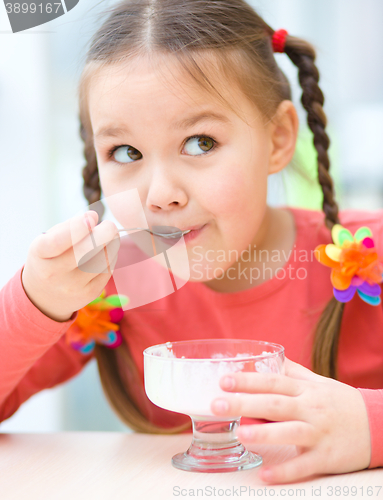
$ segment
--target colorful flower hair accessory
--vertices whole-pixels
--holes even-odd
[[[320,263],[332,268],[331,275],[331,282],[333,286],[333,292],[336,299],[341,302],[347,302],[351,300],[356,291],[362,300],[371,305],[378,305],[382,302],[380,298],[381,288],[379,285],[383,280],[383,262],[376,252],[375,246],[371,229],[365,226],[358,229],[353,236],[351,232],[339,224],[335,224],[332,229],[331,234],[334,243],[328,244],[322,244],[316,247],[314,252],[315,256]]]
[[[103,344],[110,348],[116,348],[123,342],[118,323],[123,319],[123,311],[122,306],[126,305],[129,301],[128,297],[121,295],[111,295],[105,298],[105,289],[100,296],[86,306],[79,310],[77,318],[72,324],[66,333],[66,342],[74,348],[84,354],[90,353],[94,348],[96,343]]]

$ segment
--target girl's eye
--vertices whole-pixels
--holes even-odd
[[[127,145],[120,145],[112,148],[108,153],[108,157],[113,159],[119,163],[129,163],[142,158],[142,154],[136,149],[131,146]],[[185,145],[190,144],[187,149],[186,152],[191,155],[198,155],[201,153],[201,149],[205,153],[209,152],[214,148],[216,144],[215,140],[207,136],[199,135],[191,137],[186,141]]]
[[[136,149],[131,146],[127,146],[118,146],[112,149],[108,154],[109,158],[113,157],[117,162],[122,163],[128,163],[142,158],[142,154]]]
[[[189,149],[188,154],[192,154],[192,155],[200,153],[202,148],[205,153],[210,151],[214,147],[215,143],[215,142],[212,138],[205,136],[193,136],[187,140],[185,146],[189,143],[192,145]]]

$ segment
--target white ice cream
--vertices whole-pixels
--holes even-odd
[[[225,374],[232,372],[243,371],[272,372],[281,373],[277,358],[273,357],[261,359],[246,353],[238,353],[235,358],[227,358],[222,354],[217,354],[213,357],[214,361],[206,359],[184,359],[175,357],[171,348],[167,350],[159,348],[158,352],[154,352],[149,356],[144,356],[144,366],[145,388],[148,398],[159,407],[172,411],[198,417],[213,417],[217,419],[210,409],[211,403],[215,398],[229,395],[219,387],[219,380]],[[261,355],[270,355],[271,353],[264,351]]]

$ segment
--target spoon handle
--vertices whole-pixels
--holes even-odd
[[[190,231],[186,231],[183,233],[182,231],[178,231],[173,233],[158,233],[151,230],[147,228],[123,228],[118,230],[119,232],[123,231],[140,230],[144,230],[149,232],[154,235],[170,239],[175,238],[181,236],[185,233],[185,234]]]

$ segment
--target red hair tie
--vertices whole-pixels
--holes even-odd
[[[283,53],[285,49],[285,44],[288,33],[286,30],[282,29],[275,31],[272,37],[272,43],[273,51]]]

